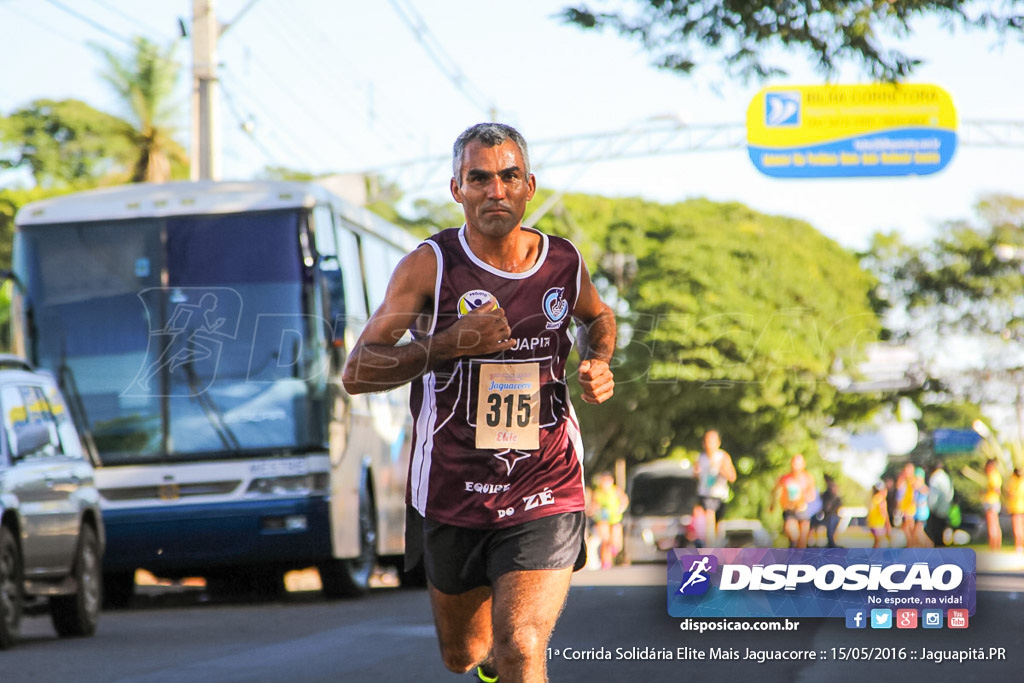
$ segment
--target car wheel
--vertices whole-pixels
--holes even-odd
[[[23,566],[19,548],[12,532],[6,527],[0,527],[0,648],[7,649],[14,645],[18,637],[23,609]]]
[[[368,473],[365,473],[360,489],[359,500],[359,531],[360,551],[358,557],[343,559],[333,559],[320,564],[318,568],[320,573],[323,594],[330,598],[354,597],[366,594],[370,588],[370,580],[377,565],[378,558],[376,552],[377,530],[376,512],[370,485]]]
[[[53,596],[50,600],[50,611],[53,624],[60,637],[74,637],[89,636],[95,633],[102,604],[102,589],[103,581],[99,543],[95,531],[89,526],[83,526],[73,567],[73,577],[77,584],[77,592],[71,595]]]

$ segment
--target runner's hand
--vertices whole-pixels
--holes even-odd
[[[614,383],[613,374],[606,361],[594,359],[581,361],[578,370],[578,379],[582,390],[582,397],[585,402],[596,404],[602,403],[612,396],[614,391]]]
[[[515,345],[515,341],[511,339],[511,331],[504,310],[498,306],[496,300],[492,299],[487,303],[483,304],[465,315],[448,329],[453,336],[458,356],[479,356],[512,349]]]

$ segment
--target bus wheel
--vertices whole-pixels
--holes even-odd
[[[73,568],[74,577],[78,585],[78,589],[74,594],[51,597],[49,602],[52,622],[60,637],[74,637],[89,636],[95,633],[102,602],[102,574],[99,543],[95,532],[90,526],[83,526],[79,541],[79,545]]]
[[[17,543],[9,528],[4,526],[0,528],[0,648],[5,649],[12,647],[18,638],[23,609],[22,578],[22,561]]]
[[[239,567],[233,569],[212,573],[206,577],[207,591],[214,598],[226,600],[254,599],[261,600],[275,600],[285,593],[284,571],[275,567]]]
[[[363,484],[360,488],[359,509],[359,531],[360,551],[358,557],[342,559],[332,559],[318,565],[324,596],[331,598],[354,597],[367,594],[370,588],[370,580],[377,565],[376,543],[377,539],[377,524],[375,507],[368,479],[368,474],[364,474]]]

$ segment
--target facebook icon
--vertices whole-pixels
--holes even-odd
[[[846,609],[846,627],[849,628],[861,629],[867,627],[867,622],[866,611],[862,609]]]

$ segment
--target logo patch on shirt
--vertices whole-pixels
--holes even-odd
[[[459,300],[457,308],[458,310],[458,317],[460,318],[491,300],[497,303],[497,299],[492,294],[485,290],[472,290],[463,294]]]
[[[564,297],[564,287],[553,287],[546,291],[542,300],[542,309],[544,314],[548,321],[546,325],[547,329],[557,329],[562,325],[568,315],[569,309],[568,303]]]

